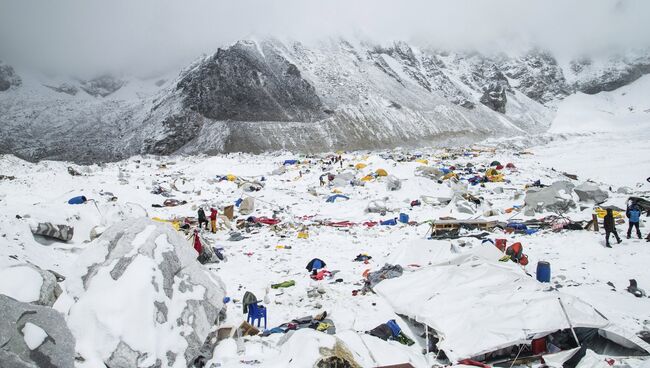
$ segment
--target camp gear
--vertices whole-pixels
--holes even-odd
[[[254,303],[258,303],[258,299],[256,297],[252,292],[246,291],[242,299],[242,300],[243,313],[248,313],[249,308],[248,307],[249,305]]]
[[[395,265],[385,264],[380,270],[373,272],[369,272],[366,282],[366,287],[372,288],[385,279],[389,279],[399,277],[403,275],[403,269],[401,265]]]
[[[188,202],[184,200],[171,199],[167,199],[163,202],[163,206],[168,207],[173,207],[186,204]]]
[[[551,270],[550,263],[545,261],[539,261],[537,264],[537,268],[536,277],[538,281],[543,282],[550,282],[551,274]]]
[[[340,194],[336,194],[327,198],[326,202],[329,203],[333,203],[338,199],[343,199],[347,200],[351,199],[347,196]]]
[[[194,232],[193,239],[193,243],[194,249],[198,252],[199,256],[202,252],[202,246],[199,235],[198,234],[198,230],[195,229]]]
[[[84,195],[80,196],[73,197],[68,200],[68,204],[82,204],[86,202],[87,200],[87,199]]]
[[[320,259],[316,258],[314,258],[307,264],[306,269],[309,271],[318,270],[325,267],[326,265],[326,263]]]
[[[410,204],[411,207],[419,206],[421,205],[421,201],[416,199],[416,200],[411,201]]]
[[[637,297],[645,297],[646,295],[645,291],[642,289],[638,288],[636,279],[631,279],[629,280],[630,284],[627,288],[627,291],[631,293]]]
[[[239,206],[239,212],[244,215],[247,215],[253,212],[255,203],[255,199],[252,197],[246,197],[246,198],[242,200]]]
[[[384,177],[388,176],[387,170],[380,168],[375,171],[375,175],[379,177]]]
[[[371,259],[372,259],[372,257],[366,254],[358,254],[354,260],[354,261],[361,262],[365,262]]]
[[[266,307],[262,306],[257,303],[252,303],[248,306],[248,310],[247,321],[252,325],[254,325],[257,319],[257,327],[260,327],[260,323],[262,318],[264,319],[264,330],[267,326],[267,311]]]
[[[405,224],[409,222],[409,215],[404,213],[400,213],[399,216],[399,222],[404,223],[406,223]]]
[[[510,258],[513,262],[518,263],[522,256],[523,252],[523,247],[521,243],[517,242],[506,248],[506,255],[510,256]]]
[[[331,272],[324,269],[321,269],[320,271],[313,273],[310,276],[311,279],[321,281],[319,280],[323,280],[325,277],[329,277],[333,274]]]
[[[495,245],[500,251],[505,252],[506,249],[507,239],[506,239],[498,238],[500,239],[496,239]]]
[[[234,207],[233,205],[229,205],[229,206],[224,207],[223,212],[224,215],[230,220],[232,220],[234,217]]]
[[[39,235],[59,240],[66,242],[72,240],[74,233],[74,228],[66,225],[57,225],[47,222],[49,223],[39,223],[36,227],[31,229],[32,233],[36,235]]]
[[[283,162],[283,165],[294,165],[299,163],[299,161],[294,159],[288,159]]]
[[[271,287],[272,289],[285,288],[295,286],[295,281],[293,280],[288,280],[280,283],[272,284]]]
[[[397,225],[397,219],[390,219],[388,220],[383,220],[378,224],[385,226],[392,226]]]

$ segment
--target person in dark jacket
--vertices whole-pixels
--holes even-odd
[[[198,218],[199,228],[201,228],[202,224],[205,224],[205,227],[204,227],[207,231],[208,227],[208,221],[205,212],[202,208],[199,208],[198,213]]]
[[[610,234],[613,234],[617,240],[619,244],[622,242],[616,230],[615,225],[614,217],[612,209],[608,209],[604,218],[604,223],[606,243],[606,247],[611,248],[609,241]]]
[[[627,233],[627,239],[630,239],[632,230],[635,226],[636,232],[639,239],[642,239],[642,237],[639,226],[641,212],[637,205],[634,204],[627,208],[626,215],[629,220],[629,225]]]

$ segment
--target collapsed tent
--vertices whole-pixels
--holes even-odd
[[[66,242],[71,240],[74,234],[74,228],[66,225],[58,225],[47,222],[45,223],[39,223],[35,226],[31,226],[31,232],[35,235],[39,235],[51,238],[60,240]]]
[[[436,347],[444,352],[452,363],[465,359],[487,360],[486,354],[522,344],[530,344],[532,340],[569,328],[569,323],[563,309],[574,327],[595,330],[602,336],[626,347],[649,351],[650,347],[639,339],[634,337],[625,338],[613,331],[615,327],[601,314],[590,305],[575,297],[554,291],[544,291],[544,286],[533,279],[518,267],[511,264],[503,264],[470,254],[461,256],[444,264],[428,267],[401,277],[383,281],[374,287],[374,291],[386,298],[398,314],[405,315],[432,328],[440,339]]]
[[[334,194],[336,195],[329,196],[326,201],[328,203],[333,203],[338,199],[342,199],[347,200],[351,199],[349,197],[341,194]]]

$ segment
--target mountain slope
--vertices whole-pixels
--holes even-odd
[[[503,136],[546,131],[553,117],[555,102],[581,88],[606,90],[617,84],[627,84],[636,74],[645,72],[644,66],[649,58],[638,57],[629,63],[627,59],[588,67],[561,67],[551,54],[536,49],[519,56],[498,55],[488,56],[475,53],[451,53],[438,50],[418,49],[403,42],[382,46],[360,41],[333,39],[307,46],[301,43],[268,39],[259,41],[241,41],[195,62],[175,78],[141,80],[104,76],[88,81],[53,81],[27,76],[0,95],[0,153],[12,153],[31,160],[47,158],[74,160],[80,162],[111,161],[137,154],[210,153],[239,151],[256,152],[283,149],[311,152],[339,149],[365,149],[395,146],[450,144],[492,136]],[[613,64],[618,71],[633,70],[627,74],[611,72]]]

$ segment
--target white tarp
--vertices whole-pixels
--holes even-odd
[[[480,256],[461,255],[457,262],[427,267],[398,278],[382,281],[374,290],[388,300],[397,313],[406,315],[435,329],[442,336],[438,346],[452,362],[472,357],[516,344],[523,343],[569,326],[557,298],[561,298],[574,327],[604,328],[609,322],[591,306],[575,297],[552,291],[542,291],[549,285],[540,283],[526,274],[516,264],[495,262]]]

